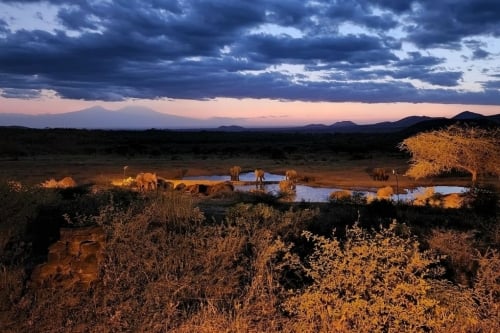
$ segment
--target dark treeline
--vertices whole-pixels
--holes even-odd
[[[42,155],[71,155],[90,154],[101,155],[166,157],[177,154],[197,154],[233,157],[256,156],[277,159],[285,159],[295,153],[329,154],[336,153],[364,154],[370,152],[399,153],[396,145],[407,136],[403,133],[315,133],[254,131],[242,132],[198,131],[170,131],[164,130],[126,131],[67,129],[37,129],[2,127],[0,131],[0,158],[18,158]]]

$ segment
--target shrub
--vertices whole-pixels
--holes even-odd
[[[462,232],[453,230],[433,229],[431,234],[427,240],[430,248],[445,256],[449,269],[452,273],[455,281],[464,285],[470,285],[472,276],[475,268],[475,253],[473,239],[474,241],[474,233],[470,231],[468,232]]]
[[[492,331],[500,331],[500,255],[497,251],[489,250],[484,255],[480,255],[478,259],[479,267],[475,278],[473,290],[474,290],[474,296],[478,303],[483,327],[492,329]]]
[[[471,200],[471,206],[475,211],[477,213],[483,216],[495,216],[497,212],[498,206],[500,199],[497,189],[492,185],[485,185],[483,186],[476,186],[471,188],[468,195]]]
[[[51,205],[59,202],[60,197],[54,191],[37,188],[22,186],[18,189],[11,186],[6,182],[0,182],[0,200],[1,204],[0,215],[0,263],[13,264],[21,263],[31,253],[25,253],[30,251],[29,246],[29,240],[26,239],[26,234],[29,223],[36,219],[40,212],[40,208],[45,205]]]
[[[304,269],[306,273],[312,280],[312,284],[284,302],[284,309],[294,316],[294,327],[296,331],[307,332],[405,332],[435,329],[443,326],[445,319],[438,316],[442,310],[437,301],[429,296],[430,285],[427,279],[432,274],[431,265],[437,264],[437,259],[426,252],[419,252],[418,243],[414,238],[403,238],[396,235],[395,229],[397,225],[393,223],[387,228],[383,228],[379,231],[370,233],[356,225],[347,229],[347,237],[343,245],[336,239],[330,239],[305,232],[304,236],[315,244],[314,252],[308,259]]]
[[[381,199],[390,199],[394,192],[393,188],[390,186],[385,186],[387,187],[380,188],[377,192],[377,197]]]

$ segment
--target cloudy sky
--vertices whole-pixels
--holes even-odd
[[[161,112],[200,118],[217,117],[247,118],[260,125],[328,122],[350,119],[360,123],[401,118],[408,115],[450,116],[465,110],[489,114],[500,113],[500,0],[169,0],[85,0],[65,1],[1,0],[0,5],[0,112],[35,113],[54,113],[72,111],[96,105],[114,109],[129,105],[147,106]]]

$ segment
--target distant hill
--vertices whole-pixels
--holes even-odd
[[[284,131],[307,132],[364,133],[394,132],[407,130],[410,132],[443,127],[456,122],[471,122],[486,126],[500,124],[500,115],[486,116],[469,111],[462,112],[451,118],[435,118],[424,116],[409,116],[393,122],[388,121],[371,124],[360,125],[348,120],[336,122],[330,125],[320,124],[311,124],[303,126],[291,127],[258,128],[246,127],[247,118],[214,117],[206,119],[199,119],[179,116],[157,112],[151,109],[144,107],[131,106],[112,111],[99,106],[89,108],[77,111],[59,114],[50,114],[34,115],[10,113],[0,113],[0,126],[13,126],[33,128],[70,128],[93,129],[133,129],[137,130],[152,129],[190,129],[194,130],[201,129],[231,132],[250,131]]]
[[[351,121],[339,121],[329,126],[329,128],[345,128],[358,126],[357,124]]]
[[[485,118],[485,116],[481,114],[476,113],[469,111],[465,111],[458,114],[451,118],[451,119],[458,120],[467,120],[472,119]]]
[[[247,130],[244,127],[235,125],[225,125],[217,127],[217,130],[231,132],[238,132]]]
[[[362,125],[357,124],[351,121],[340,121],[328,126],[321,124],[314,124],[293,128],[297,131],[305,131],[328,132],[349,133],[360,132],[358,133],[383,132],[391,132],[400,130],[426,120],[432,119],[431,117],[423,116],[411,116],[392,122],[381,122],[372,124]]]
[[[404,132],[409,135],[412,135],[424,131],[436,130],[458,123],[463,124],[467,124],[472,126],[487,127],[495,127],[500,126],[500,115],[486,116],[480,114],[476,114],[471,112],[464,112],[454,117],[450,118],[432,118],[428,120],[421,122],[415,124],[404,129]]]

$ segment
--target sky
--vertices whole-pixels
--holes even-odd
[[[399,119],[409,115],[450,116],[468,110],[488,115],[500,113],[500,1],[494,0],[178,0],[83,0],[67,1],[1,0],[0,5],[0,113],[57,113],[74,111],[97,105],[110,109],[117,109],[131,105],[148,107],[160,112],[196,118],[232,117],[263,126],[329,123],[346,120],[364,123]]]

